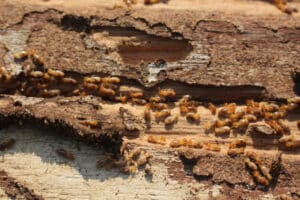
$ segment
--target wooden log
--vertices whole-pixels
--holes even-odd
[[[130,7],[113,8],[118,1],[61,1],[57,0],[43,1],[4,0],[0,4],[0,63],[12,76],[11,81],[1,72],[0,122],[3,128],[0,132],[0,138],[13,138],[17,141],[12,147],[2,152],[0,168],[7,177],[19,186],[11,189],[25,188],[33,195],[46,199],[171,199],[240,199],[273,199],[285,194],[293,198],[300,198],[299,149],[290,151],[279,145],[279,136],[249,135],[243,130],[232,131],[227,137],[218,137],[213,133],[206,133],[204,125],[216,119],[207,108],[207,101],[220,102],[239,102],[238,108],[243,108],[245,99],[274,100],[279,105],[288,98],[299,94],[299,78],[300,14],[295,12],[292,16],[283,13],[270,3],[258,1],[207,1],[189,1],[177,0],[146,6],[141,2]],[[202,116],[199,124],[187,121],[185,116],[179,115],[177,122],[171,128],[160,122],[156,122],[152,111],[152,120],[148,127],[143,118],[146,105],[135,105],[130,98],[127,104],[118,103],[112,98],[108,98],[81,88],[85,76],[115,76],[121,79],[119,93],[129,94],[135,91],[142,91],[147,101],[162,88],[173,88],[176,92],[175,98],[167,102],[172,114],[180,114],[177,102],[183,95],[189,94],[199,103],[198,112]],[[42,98],[35,84],[41,80],[33,81],[23,74],[25,67],[34,65],[31,58],[23,61],[13,59],[13,54],[24,50],[33,50],[46,64],[39,70],[58,69],[79,82],[76,86],[86,93],[78,96],[65,92],[54,98]],[[151,160],[152,178],[145,174],[145,170],[142,166],[136,174],[124,175],[116,169],[108,170],[96,167],[97,161],[105,160],[108,152],[119,152],[122,141],[127,144],[129,149],[140,148],[154,156]],[[256,152],[264,166],[271,170],[272,178],[268,187],[262,187],[245,164],[246,155],[227,156],[228,144],[237,139],[243,139],[246,143],[245,152]],[[202,143],[214,143],[220,146],[220,152],[213,152],[206,149],[170,148],[171,141],[185,138]],[[285,120],[293,135],[299,136],[297,122],[299,115],[297,110],[288,114]],[[74,155],[75,161],[69,161],[56,154],[56,149],[65,149]],[[165,144],[153,144],[148,142],[149,136],[166,138]],[[69,89],[61,81],[46,85],[52,89]],[[22,89],[27,83],[38,91],[26,96]],[[2,183],[1,197],[11,197],[11,191]],[[30,198],[25,194],[16,194],[20,198]],[[299,8],[300,3],[293,3]],[[105,149],[97,148],[104,145]]]

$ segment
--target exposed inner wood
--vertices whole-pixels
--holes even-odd
[[[0,3],[0,61],[1,69],[0,94],[0,122],[2,129],[0,135],[2,161],[0,169],[5,171],[2,183],[11,186],[7,181],[13,182],[18,191],[34,190],[30,195],[38,194],[47,199],[96,199],[100,197],[112,199],[211,199],[215,198],[232,199],[269,199],[289,197],[300,199],[299,146],[299,107],[281,117],[290,130],[281,135],[266,123],[271,120],[261,116],[258,121],[265,124],[265,133],[251,133],[250,127],[258,122],[251,122],[247,128],[235,128],[231,123],[228,135],[220,136],[213,129],[207,132],[207,125],[218,118],[207,108],[210,102],[216,103],[219,112],[224,103],[237,102],[237,110],[245,109],[245,99],[253,99],[283,106],[290,105],[286,100],[299,94],[299,78],[300,16],[298,12],[290,16],[283,13],[267,1],[201,0],[182,1],[174,0],[145,7],[142,1],[130,7],[113,8],[118,1],[90,0],[62,1],[58,0],[42,1],[5,0]],[[117,168],[107,169],[98,166],[108,160],[113,163],[121,161],[109,153],[119,154],[123,143],[130,153],[139,148],[153,156],[146,165],[131,168],[131,175],[123,175]],[[151,121],[145,122],[145,112],[150,101],[160,90],[172,88],[177,93],[163,101],[170,110],[171,116],[168,122],[156,121],[154,109],[150,111]],[[196,114],[181,115],[178,102],[186,94],[197,103]],[[232,141],[242,140],[246,143],[240,155],[228,155]],[[15,59],[15,53],[30,52],[26,59]],[[102,78],[102,82],[93,83],[85,80],[92,77]],[[175,148],[174,142],[186,143],[185,147]],[[107,84],[103,81],[108,78],[121,81]],[[251,152],[256,152],[259,162],[249,156]],[[271,117],[280,114],[272,111],[265,114]],[[257,167],[256,171],[247,164],[246,159]],[[287,148],[291,141],[296,148]],[[268,175],[272,177],[263,185]],[[7,187],[1,187],[8,194]],[[284,142],[283,137],[291,137]],[[120,102],[125,96],[127,101]],[[298,2],[292,4],[300,7]],[[35,56],[42,60],[34,60]]]

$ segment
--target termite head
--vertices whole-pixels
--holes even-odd
[[[216,106],[214,104],[210,103],[208,104],[208,108],[213,116],[214,115],[215,115],[217,110]]]

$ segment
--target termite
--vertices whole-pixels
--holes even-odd
[[[143,92],[130,92],[129,95],[131,98],[142,98],[144,96]]]
[[[163,103],[151,103],[150,105],[152,110],[159,110],[168,109],[169,106],[167,104]]]
[[[60,78],[64,77],[65,74],[63,74],[65,73],[59,70],[48,69],[47,72],[48,74],[55,77]]]
[[[233,128],[244,128],[248,127],[249,123],[250,122],[246,119],[242,119],[237,122],[234,122],[233,124]]]
[[[149,98],[149,102],[154,103],[159,103],[164,101],[166,100],[162,97],[158,96],[153,96]]]
[[[148,5],[155,4],[160,2],[160,0],[144,0],[144,4]]]
[[[261,185],[265,186],[269,185],[269,181],[258,172],[260,171],[253,171],[252,173],[254,178],[257,182],[258,183]]]
[[[226,126],[230,126],[232,122],[231,121],[230,119],[226,119],[222,120],[216,120],[214,124],[214,126],[218,128]]]
[[[167,117],[171,115],[171,111],[167,109],[165,109],[159,112],[155,112],[154,115],[155,119],[158,121],[163,120]]]
[[[236,109],[236,104],[234,103],[229,103],[231,104],[226,104],[218,110],[218,116],[221,117],[227,117],[231,115],[229,114],[234,114]]]
[[[244,154],[245,148],[244,147],[240,147],[238,148],[234,148],[228,149],[227,154],[231,156],[239,155],[240,154]]]
[[[151,112],[150,105],[146,105],[145,107],[144,114],[144,118],[145,122],[149,123],[150,121],[151,123]]]
[[[174,98],[176,95],[176,93],[174,89],[162,89],[160,90],[159,90],[158,94],[160,97],[169,98]]]
[[[68,84],[74,84],[74,85],[78,83],[77,80],[69,77],[66,77],[62,79],[62,82]]]
[[[62,92],[58,89],[53,89],[49,90],[45,89],[43,91],[43,95],[45,95],[47,97],[52,97],[59,96],[61,93]]]
[[[75,160],[75,158],[72,152],[68,151],[64,149],[58,149],[57,148],[56,153],[62,157],[71,161]]]
[[[214,115],[215,115],[217,110],[216,106],[214,104],[210,103],[208,104],[208,108],[213,116]]]
[[[84,77],[83,82],[90,83],[100,83],[101,82],[101,78],[96,76],[93,76],[89,77]]]
[[[34,64],[40,66],[44,66],[45,63],[43,58],[36,54],[34,50],[31,54],[31,59]]]
[[[22,52],[14,53],[13,55],[14,59],[19,60],[23,60],[27,58],[28,58],[28,52],[26,51],[20,51]]]
[[[109,97],[115,96],[116,92],[112,89],[108,88],[107,89],[103,83],[100,85],[99,91],[101,95]]]
[[[205,143],[204,146],[205,149],[208,150],[213,151],[217,151],[217,152],[221,151],[221,149],[219,145],[218,144],[210,143]]]
[[[159,136],[148,136],[147,141],[150,143],[158,144],[165,145],[166,143],[166,138],[163,136],[157,137]]]
[[[300,104],[300,97],[293,97],[288,99],[288,103],[293,103]]]
[[[134,104],[139,105],[143,105],[147,104],[147,101],[145,99],[133,98],[132,97],[131,102]]]
[[[84,87],[90,90],[97,90],[98,89],[98,85],[93,83],[84,82],[83,85]]]
[[[116,84],[120,83],[120,79],[117,77],[104,77],[104,79],[103,77],[101,81],[104,83],[111,83]]]
[[[40,71],[32,71],[32,73],[31,71],[29,75],[32,77],[37,78],[42,78],[44,75],[44,73]]]
[[[89,119],[91,120],[86,120],[82,122],[79,122],[82,124],[90,127],[91,128],[95,128],[99,127],[100,124],[99,123],[97,120]]]
[[[230,127],[226,126],[218,128],[217,129],[216,127],[214,131],[216,135],[226,135],[230,134],[231,130]]]
[[[258,169],[257,165],[253,162],[247,157],[246,156],[245,161],[246,165],[253,171],[259,170]]]
[[[16,140],[13,138],[7,138],[1,141],[0,142],[0,151],[3,151],[10,148],[15,144]]]
[[[191,122],[195,123],[199,123],[201,118],[200,114],[198,113],[187,113],[186,115],[186,119]]]
[[[229,145],[228,145],[230,149],[232,148],[236,148],[245,147],[246,146],[246,142],[242,139],[235,139],[237,140],[233,140],[230,144],[229,142]]]
[[[178,115],[176,113],[175,115],[167,117],[166,119],[165,117],[164,124],[167,126],[169,126],[174,124],[177,123],[178,119]]]
[[[255,115],[251,114],[247,114],[242,117],[250,122],[256,122],[257,121],[257,117]]]
[[[269,174],[269,169],[266,169],[268,168],[263,165],[261,165],[259,166],[260,170],[265,177],[270,181],[272,180],[272,177],[270,173]]]
[[[126,103],[128,99],[128,97],[126,96],[119,96],[115,97],[115,100],[122,103]]]

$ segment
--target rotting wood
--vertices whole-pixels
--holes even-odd
[[[176,92],[176,101],[187,93],[197,100],[216,101],[243,101],[249,98],[283,100],[298,93],[299,81],[297,53],[299,55],[299,14],[295,14],[291,17],[285,16],[270,5],[259,2],[234,2],[236,6],[225,7],[234,3],[229,0],[227,4],[220,1],[187,2],[174,0],[165,5],[158,4],[148,9],[139,4],[129,9],[111,9],[114,1],[85,2],[89,7],[83,10],[80,1],[76,1],[71,4],[63,3],[58,5],[56,0],[45,2],[36,0],[28,2],[18,0],[0,2],[0,28],[0,63],[15,75],[20,74],[22,68],[32,64],[29,59],[24,62],[17,62],[12,58],[13,54],[28,49],[34,49],[44,60],[46,69],[59,69],[79,82],[86,76],[117,76],[121,78],[122,92],[142,91],[146,101],[161,88],[173,88]],[[87,154],[82,155],[72,148],[76,158],[74,164],[58,166],[38,161],[39,157],[50,160],[53,151],[41,148],[36,148],[37,157],[30,155],[30,148],[23,145],[19,152],[8,154],[18,149],[23,136],[18,135],[16,147],[3,153],[5,162],[0,166],[16,177],[27,181],[26,173],[32,179],[29,185],[47,198],[54,192],[57,198],[72,198],[91,199],[99,197],[98,191],[106,191],[105,197],[112,197],[111,191],[115,191],[115,198],[146,198],[168,199],[171,195],[175,199],[221,197],[234,199],[239,197],[256,198],[272,197],[287,193],[295,198],[299,197],[298,149],[289,152],[278,144],[278,136],[246,135],[240,130],[234,132],[225,137],[218,137],[204,132],[204,123],[213,119],[208,110],[201,105],[198,109],[201,117],[200,124],[191,124],[183,117],[179,116],[176,124],[169,126],[152,121],[147,130],[142,122],[144,106],[118,103],[109,98],[100,99],[93,91],[90,96],[82,97],[60,93],[61,97],[50,99],[41,99],[39,95],[17,96],[12,84],[7,87],[1,87],[1,94],[11,94],[0,99],[0,109],[2,126],[14,122],[50,128],[54,131],[58,130],[93,144],[106,144],[114,153],[119,151],[122,139],[131,145],[144,148],[153,154],[154,181],[150,182],[142,180],[141,171],[132,180],[134,189],[129,190],[128,182],[129,178],[116,173],[116,177],[124,177],[123,181],[114,180],[101,182],[96,176],[109,173],[102,169],[94,169],[97,160],[95,156]],[[255,185],[249,171],[242,167],[243,155],[228,156],[226,152],[228,144],[241,137],[248,143],[245,152],[254,151],[262,155],[274,155],[282,151],[282,162],[273,173],[275,182],[265,191]],[[199,140],[205,144],[203,149],[194,152],[199,152],[198,163],[181,162],[167,145],[172,140],[186,138],[191,147],[190,141]],[[65,172],[67,174],[50,172],[46,177],[61,181],[60,176],[64,177],[74,188],[72,189],[63,184],[50,188],[54,182],[42,177],[34,178],[39,170],[32,171],[24,165],[25,160],[35,161],[38,167]],[[290,113],[286,121],[293,135],[299,133],[294,119],[299,117],[297,113]],[[146,143],[148,137],[153,135],[166,137],[166,146]],[[207,152],[209,143],[217,143],[220,152]],[[168,102],[173,114],[180,112],[173,102]],[[128,185],[119,191],[110,186],[118,184]],[[88,156],[92,157],[83,166],[80,161]],[[202,188],[202,184],[213,189],[209,192]],[[33,135],[31,145],[35,145],[35,140],[39,136]],[[51,140],[50,144],[58,148],[55,140]],[[61,141],[63,145],[69,142],[69,138]],[[38,183],[39,179],[46,187],[41,187]],[[172,184],[159,193],[160,188]],[[94,148],[91,152],[97,154],[99,150]],[[79,194],[75,189],[85,189]],[[15,126],[9,132],[14,135]],[[147,187],[151,188],[154,192],[147,192]],[[24,77],[17,81],[28,81]],[[9,8],[12,12],[2,12]],[[25,159],[20,159],[25,151]],[[262,159],[268,163],[272,159]],[[78,172],[83,176],[78,178]],[[193,172],[197,179],[191,176]],[[15,164],[20,170],[14,168]]]

